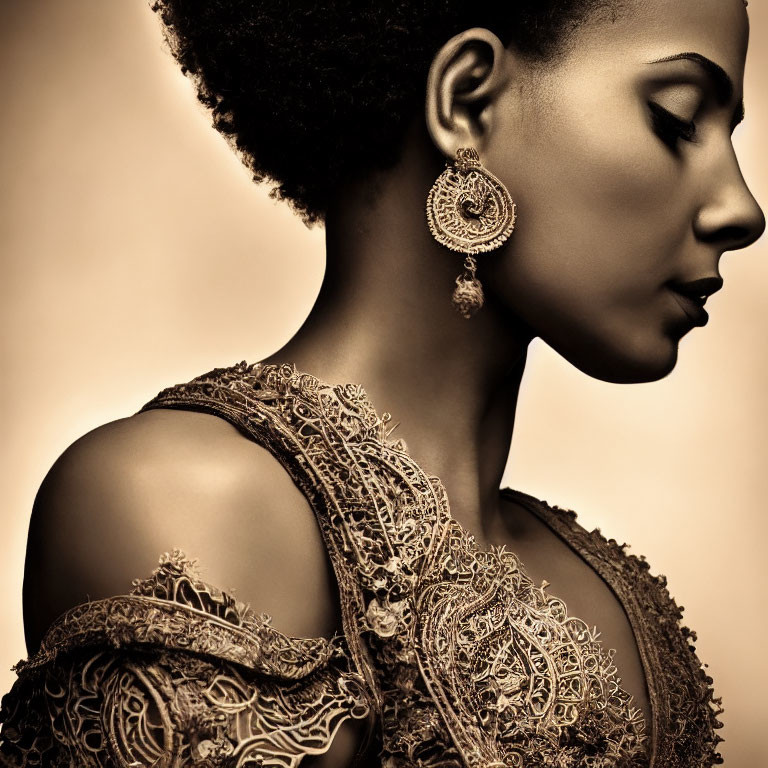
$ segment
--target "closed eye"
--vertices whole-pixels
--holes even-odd
[[[677,144],[680,139],[690,142],[695,141],[696,131],[696,124],[692,121],[685,121],[655,102],[649,101],[648,104],[651,114],[653,127],[656,133],[667,146],[675,152],[678,148]]]

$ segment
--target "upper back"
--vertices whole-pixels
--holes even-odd
[[[206,581],[233,592],[237,598],[272,616],[275,627],[289,635],[301,637],[331,636],[339,627],[336,588],[323,541],[309,503],[277,460],[264,448],[245,437],[227,421],[205,413],[160,409],[143,412],[99,427],[72,444],[50,469],[37,494],[30,525],[24,583],[24,621],[29,652],[35,651],[47,627],[63,612],[80,603],[127,592],[133,579],[146,576],[155,567],[159,554],[178,548],[199,561]]]

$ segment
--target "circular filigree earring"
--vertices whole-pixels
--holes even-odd
[[[436,240],[450,250],[466,254],[463,273],[457,279],[451,302],[462,316],[469,318],[479,310],[484,300],[482,285],[476,276],[477,264],[475,254],[496,249],[507,240],[514,228],[517,208],[507,189],[500,180],[481,165],[477,151],[471,148],[458,148],[454,163],[446,162],[446,168],[433,184],[427,199],[426,210],[429,229]]]

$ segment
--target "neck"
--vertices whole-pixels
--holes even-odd
[[[441,168],[424,168],[424,151],[407,153],[395,169],[380,178],[374,202],[351,188],[326,218],[327,270],[318,300],[298,334],[264,362],[286,362],[329,383],[361,383],[379,414],[387,410],[398,425],[393,435],[405,440],[410,455],[428,474],[438,476],[446,488],[453,516],[481,542],[499,508],[499,488],[509,452],[519,389],[531,334],[496,302],[486,285],[486,304],[468,321],[455,312],[449,300],[463,261],[461,254],[450,252],[432,240],[425,222],[424,206],[429,187]],[[482,263],[477,273],[482,281]]]

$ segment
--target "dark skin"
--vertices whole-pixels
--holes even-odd
[[[330,383],[361,382],[379,413],[389,411],[412,456],[425,471],[444,480],[453,516],[484,545],[504,544],[519,555],[530,576],[566,602],[569,612],[600,628],[604,644],[614,649],[622,683],[649,720],[650,706],[637,646],[622,607],[599,577],[526,509],[498,495],[508,455],[528,343],[539,336],[582,371],[610,382],[641,382],[661,379],[675,367],[679,340],[694,328],[669,290],[669,282],[717,277],[721,254],[750,244],[764,231],[764,215],[744,184],[729,137],[739,111],[749,25],[742,0],[638,0],[626,4],[615,23],[597,19],[576,32],[562,58],[543,67],[520,59],[487,30],[467,30],[435,54],[425,101],[426,119],[416,115],[400,161],[392,170],[340,191],[327,217],[328,268],[319,299],[297,336],[264,362],[290,362]],[[202,561],[206,578],[272,616],[275,627],[294,636],[330,636],[340,627],[336,589],[311,508],[273,457],[215,416],[156,410],[109,424],[80,439],[55,465],[40,490],[32,518],[25,583],[25,627],[31,652],[54,617],[81,601],[125,592],[133,578],[148,574],[162,552],[178,546]],[[475,146],[484,165],[506,184],[518,205],[518,226],[506,246],[479,258],[486,305],[469,322],[454,312],[449,299],[462,259],[433,242],[424,221],[424,201],[445,160],[462,146]],[[697,126],[694,140],[668,136],[653,119],[649,101]],[[347,726],[317,765],[347,765],[359,731]],[[692,60],[648,62],[693,51],[718,64],[733,85],[725,95],[706,71]]]

